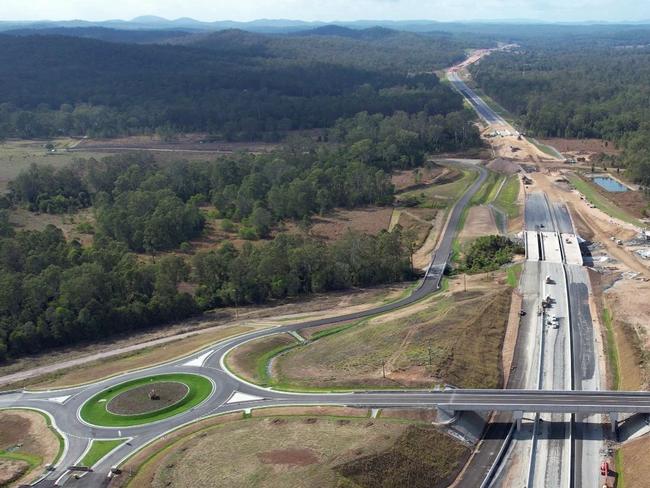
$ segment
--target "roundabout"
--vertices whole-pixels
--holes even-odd
[[[82,405],[79,411],[79,417],[87,424],[104,427],[128,427],[152,423],[178,415],[195,407],[208,399],[214,390],[214,386],[211,380],[202,375],[185,373],[171,373],[139,378],[112,386],[93,396]]]

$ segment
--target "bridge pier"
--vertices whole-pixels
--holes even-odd
[[[616,435],[617,429],[618,417],[618,413],[614,412],[610,412],[609,414],[611,426],[611,433],[615,435]]]
[[[456,419],[457,413],[456,411],[450,408],[437,406],[436,408],[437,414],[437,423],[441,423],[443,424],[452,422]]]
[[[518,432],[521,428],[523,416],[523,411],[514,411],[513,413],[513,417],[516,423],[516,429]]]

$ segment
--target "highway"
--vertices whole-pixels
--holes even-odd
[[[455,71],[448,71],[447,76],[448,80],[457,91],[459,91],[472,106],[477,113],[487,124],[504,125],[509,125],[506,121],[492,110],[475,92],[464,83]]]

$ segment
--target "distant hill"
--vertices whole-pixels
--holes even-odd
[[[334,36],[358,39],[380,39],[399,34],[399,32],[395,30],[378,26],[362,29],[355,29],[333,24],[323,26],[308,30],[300,31],[291,34],[297,36]]]
[[[190,35],[190,32],[179,30],[125,30],[113,29],[102,27],[46,27],[32,29],[28,28],[16,29],[3,32],[7,35],[18,36],[29,36],[33,35],[48,36],[52,35],[94,39],[111,42],[143,44],[156,43],[161,43],[173,39],[178,39]]]

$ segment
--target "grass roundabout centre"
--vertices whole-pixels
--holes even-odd
[[[213,390],[213,383],[207,378],[201,375],[184,373],[174,373],[143,377],[115,385],[97,394],[84,403],[80,410],[81,419],[91,425],[110,427],[126,427],[149,423],[165,419],[182,413],[200,404],[210,396]]]

